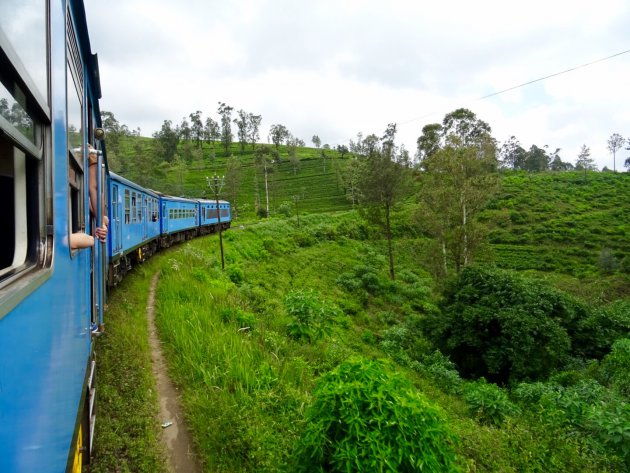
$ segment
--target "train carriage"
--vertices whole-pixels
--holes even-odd
[[[217,212],[217,200],[211,200],[199,199],[199,221],[200,233],[203,234],[212,233],[217,231],[220,224],[222,230],[230,227],[232,218],[231,211],[231,207],[229,202],[222,200],[218,200],[219,212]]]
[[[194,200],[185,198],[169,196],[161,194],[160,198],[161,218],[160,222],[161,240],[163,248],[172,245],[172,243],[192,238],[198,234],[198,217],[199,209],[198,202]]]
[[[158,250],[160,233],[160,218],[159,195],[136,184],[110,171],[109,183],[108,187],[110,200],[110,223],[108,249],[110,264],[108,276],[108,285],[113,285],[120,281],[126,272],[134,265],[147,259]]]
[[[0,2],[0,222],[0,412],[0,473],[79,471],[90,461],[95,421],[97,363],[93,341],[102,331],[107,282],[113,285],[135,264],[143,261],[161,247],[199,235],[201,228],[218,228],[216,201],[202,217],[200,201],[166,196],[144,188],[109,171],[98,102],[101,96],[97,56],[91,53],[83,3],[79,0],[4,0]],[[231,217],[229,202],[218,203],[222,228],[230,227]],[[109,217],[107,245],[92,236],[102,233]]]
[[[91,165],[87,156],[88,144],[103,151],[105,147],[97,139],[100,123],[98,62],[90,47],[83,4],[79,1],[3,0],[0,4],[0,217],[0,230],[0,472],[81,471],[81,464],[88,461],[95,418],[95,360],[92,347],[93,332],[101,325],[104,296],[102,268],[107,262],[104,244],[90,242],[94,227],[102,224],[100,211],[95,219],[91,217],[89,199],[92,171],[99,194],[108,165],[103,154]]]

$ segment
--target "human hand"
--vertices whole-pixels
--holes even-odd
[[[95,236],[103,243],[107,242],[106,241],[107,236],[108,232],[108,229],[106,225],[101,226],[103,227],[96,227],[95,230]]]

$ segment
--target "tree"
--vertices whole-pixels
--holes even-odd
[[[323,172],[326,173],[326,166],[328,155],[325,153],[330,150],[330,145],[328,144],[324,144],[320,151],[320,155],[322,159],[323,168]]]
[[[265,195],[266,201],[265,212],[265,216],[269,216],[270,209],[269,206],[269,192],[268,175],[270,170],[271,162],[271,154],[270,149],[266,146],[259,146],[254,153],[254,163],[256,167],[259,171],[263,172],[265,187]]]
[[[556,154],[553,158],[550,164],[550,169],[553,171],[568,171],[572,169],[573,169],[573,165],[571,163],[565,162],[562,161],[559,155]]]
[[[220,131],[219,124],[212,118],[208,117],[205,122],[204,135],[204,140],[212,142],[212,148],[214,151],[215,141],[219,140],[221,136]]]
[[[275,124],[271,126],[270,131],[269,138],[271,142],[275,145],[276,151],[279,151],[279,145],[283,143],[287,139],[291,136],[290,131],[283,125],[279,124]]]
[[[218,113],[221,118],[221,141],[223,145],[225,151],[226,157],[229,153],[229,148],[232,142],[233,137],[231,127],[231,114],[234,108],[224,104],[226,103],[219,102]]]
[[[253,149],[255,148],[255,144],[259,141],[259,132],[260,126],[262,119],[262,115],[255,115],[251,113],[248,115],[247,131],[250,143]]]
[[[507,141],[502,144],[499,153],[499,157],[501,164],[505,167],[515,169],[524,169],[526,154],[527,153],[515,136],[511,136]]]
[[[442,133],[442,126],[438,123],[425,125],[422,129],[422,135],[417,140],[417,158],[421,162],[432,155],[440,149],[440,141]]]
[[[237,134],[241,150],[241,154],[243,154],[248,138],[248,131],[249,115],[242,109],[237,112],[239,118],[235,118],[233,121],[237,126],[238,131]]]
[[[584,170],[584,175],[585,181],[587,176],[587,171],[595,169],[594,160],[590,157],[591,153],[589,148],[585,145],[583,145],[577,159],[575,167],[576,170]]]
[[[179,133],[182,140],[186,141],[190,141],[192,136],[192,131],[188,122],[185,117],[184,117],[179,127]]]
[[[292,165],[294,175],[296,175],[299,169],[300,165],[300,159],[297,153],[297,149],[300,144],[300,140],[294,137],[292,137],[287,140],[287,150],[290,164]]]
[[[616,152],[622,148],[626,140],[618,133],[613,133],[609,139],[607,143],[608,149],[613,156],[613,172],[616,172]]]
[[[101,111],[101,118],[102,126],[106,134],[106,138],[108,157],[112,154],[118,155],[120,151],[120,138],[129,134],[127,126],[121,125],[112,112],[106,111]]]
[[[201,147],[204,133],[204,126],[201,117],[202,111],[197,111],[188,115],[191,121],[191,134],[198,148]]]
[[[313,135],[312,140],[313,144],[318,148],[321,146],[321,140],[318,135]]]
[[[359,181],[363,172],[362,167],[365,160],[354,157],[349,160],[342,172],[341,178],[345,191],[346,196],[352,203],[353,209],[359,198]]]
[[[539,172],[544,171],[549,169],[550,158],[547,153],[545,149],[537,147],[536,145],[532,145],[529,151],[527,151],[525,155],[525,159],[523,169],[524,169],[530,172]]]
[[[489,137],[491,133],[491,129],[488,123],[477,118],[475,113],[465,108],[460,108],[446,115],[442,124],[442,135],[446,145],[449,139],[456,139],[461,146],[469,146],[477,144]]]
[[[392,242],[393,238],[391,224],[393,208],[407,195],[409,180],[409,170],[400,164],[398,160],[397,148],[393,143],[396,127],[389,126],[382,141],[375,146],[365,160],[357,183],[360,199],[361,211],[368,221],[379,227],[387,242],[390,279],[395,280],[395,270],[393,248]]]
[[[345,145],[338,145],[336,148],[339,154],[341,159],[343,159],[346,154],[348,154],[349,151],[347,146]]]
[[[424,172],[420,178],[419,207],[417,213],[417,218],[426,231],[434,237],[438,246],[438,253],[442,256],[440,265],[434,269],[438,275],[448,276],[451,263],[457,273],[470,264],[484,239],[484,229],[476,217],[498,189],[497,165],[495,140],[490,135],[491,130],[488,124],[480,120],[476,120],[475,114],[462,108],[444,117],[444,132],[451,131],[442,138],[443,146],[423,161]]]
[[[169,120],[165,120],[162,125],[161,129],[153,134],[153,136],[156,140],[156,149],[155,154],[165,161],[169,162],[169,163],[173,161],[176,153],[179,142],[179,135],[176,130],[172,128],[172,122]]]

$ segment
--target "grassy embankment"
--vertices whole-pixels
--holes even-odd
[[[463,469],[474,471],[622,471],[618,462],[569,430],[553,429],[530,413],[515,415],[500,428],[479,422],[460,395],[455,395],[395,349],[409,338],[408,318],[436,310],[432,278],[421,269],[424,240],[400,224],[397,234],[398,283],[389,284],[379,247],[367,241],[367,231],[353,215],[303,217],[300,229],[291,221],[276,220],[225,234],[227,271],[220,272],[216,236],[200,239],[163,254],[128,278],[113,294],[107,334],[99,343],[101,378],[96,471],[154,471],[159,455],[153,449],[157,426],[148,361],[143,353],[147,326],[142,323],[148,276],[158,269],[162,274],[159,291],[158,324],[172,363],[172,375],[182,388],[187,413],[208,471],[275,471],[286,461],[301,430],[316,378],[352,355],[391,358],[416,386],[445,411],[449,424],[460,439],[458,451]],[[628,295],[628,274],[603,271],[597,264],[603,248],[611,248],[618,263],[627,257],[628,175],[589,175],[589,182],[581,186],[577,174],[512,176],[505,179],[502,195],[486,212],[498,265],[524,270],[543,269],[538,276],[599,303]],[[326,335],[309,343],[288,336],[289,310],[296,300],[306,301],[330,315],[326,322],[318,322]],[[428,342],[414,333],[412,350],[420,358],[431,350]],[[122,406],[135,397],[142,409],[131,403],[129,411]],[[284,299],[290,294],[302,294],[303,299]],[[125,390],[131,385],[137,387],[132,394]]]

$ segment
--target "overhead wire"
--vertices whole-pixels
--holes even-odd
[[[561,71],[554,73],[513,86],[479,97],[474,101],[479,101],[483,100],[520,88],[539,82],[583,68],[591,66],[598,63],[606,61],[625,54],[630,53],[630,49],[628,49],[623,51],[601,58]],[[399,122],[399,125],[405,125],[433,115],[438,112],[432,112],[422,116],[413,118],[403,122]]]

